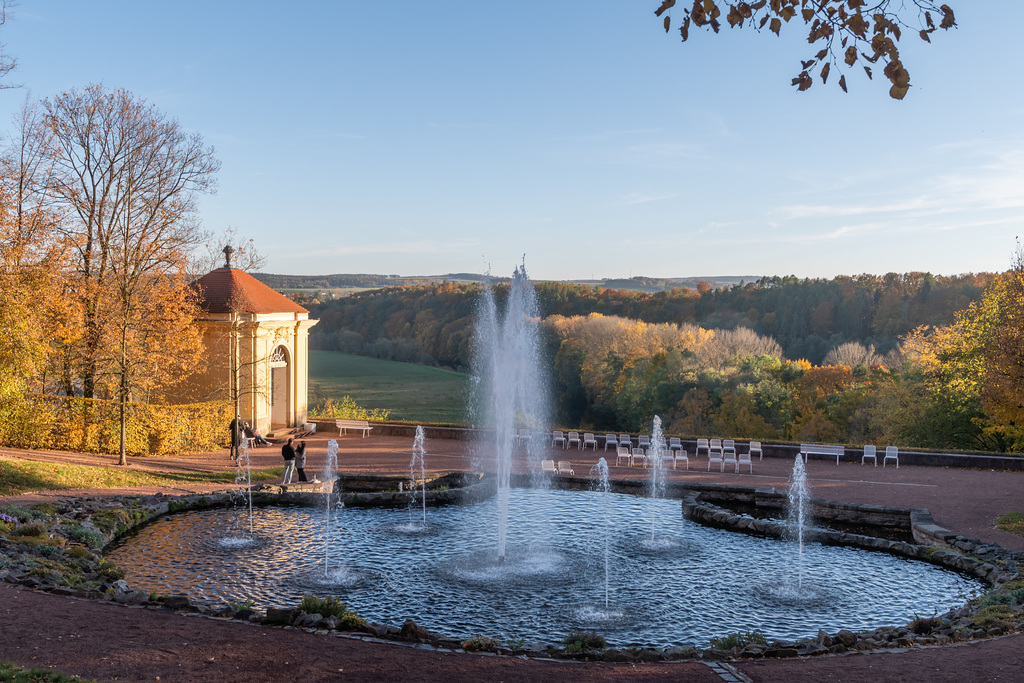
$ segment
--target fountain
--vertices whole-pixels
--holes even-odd
[[[324,576],[330,576],[331,571],[330,567],[333,529],[331,520],[332,510],[335,505],[335,488],[339,487],[340,483],[336,482],[337,459],[338,445],[337,440],[332,439],[328,441],[324,470],[322,474],[323,492],[325,497],[324,546]],[[338,505],[342,504],[338,498]]]
[[[609,607],[610,585],[610,539],[612,530],[611,523],[611,513],[608,498],[610,492],[609,469],[606,461],[602,456],[591,470],[591,477],[596,479],[597,489],[602,495],[603,503],[602,508],[603,512],[604,542],[604,605],[606,612]]]
[[[234,472],[234,483],[246,485],[242,493],[242,497],[245,502],[248,513],[249,529],[249,535],[245,537],[237,536],[232,533],[219,541],[224,548],[241,548],[256,543],[253,533],[253,499],[252,472],[249,462],[249,442],[244,438],[239,440],[236,462],[236,472]]]
[[[253,512],[252,499],[251,470],[248,443],[248,439],[239,439],[237,450],[237,471],[235,481],[239,484],[244,484],[247,498],[249,529],[249,537],[253,538]]]
[[[421,485],[422,513],[422,523],[425,528],[426,524],[426,485],[425,462],[425,446],[424,448],[425,437],[423,427],[418,425],[416,428],[413,447],[412,456],[410,463],[410,485],[411,501],[415,503],[415,488],[417,469],[418,463]]]
[[[652,498],[660,498],[664,496],[665,486],[665,474],[663,460],[666,444],[662,430],[662,423],[659,416],[655,416],[653,420],[651,440],[651,444],[646,455],[648,466],[651,471],[650,492]],[[653,548],[657,546],[655,535],[658,517],[652,508],[652,516],[650,546]]]
[[[516,428],[544,432],[547,427],[547,389],[540,368],[540,349],[539,311],[535,291],[527,276],[524,265],[515,269],[509,288],[503,313],[499,312],[493,289],[486,287],[479,304],[474,337],[473,369],[474,381],[474,404],[479,422],[494,430],[493,459],[497,481],[497,556],[499,564],[505,561],[509,513],[509,498],[513,450],[516,443]],[[526,440],[527,455],[531,471],[538,471],[545,444],[544,439],[531,438]]]
[[[807,483],[805,466],[802,456],[798,453],[793,467],[788,495],[787,522],[791,535],[796,542],[798,547],[796,584],[794,588],[797,596],[803,595],[804,557],[804,535],[808,520],[809,489]]]

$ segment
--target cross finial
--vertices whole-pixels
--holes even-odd
[[[234,250],[229,244],[222,250],[225,255],[226,259],[226,268],[231,269],[231,256]]]

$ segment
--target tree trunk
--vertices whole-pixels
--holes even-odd
[[[127,341],[126,336],[126,326],[122,330],[121,357],[121,374],[119,390],[120,428],[120,442],[119,465],[123,466],[127,466],[126,449],[126,433],[128,388],[126,348]]]

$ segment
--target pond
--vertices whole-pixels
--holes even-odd
[[[214,604],[251,601],[262,608],[296,606],[303,594],[336,595],[368,620],[399,626],[407,617],[432,630],[454,637],[485,635],[503,640],[554,643],[576,627],[599,632],[614,646],[706,645],[709,638],[758,629],[774,640],[813,637],[819,630],[863,630],[904,623],[958,606],[983,588],[983,583],[926,563],[848,548],[812,544],[805,547],[801,567],[793,543],[703,527],[682,518],[679,500],[576,491],[512,489],[506,560],[498,564],[496,533],[497,506],[494,499],[469,505],[428,508],[424,527],[420,509],[346,508],[331,515],[331,534],[325,534],[325,511],[317,508],[269,507],[255,509],[254,536],[248,537],[248,520],[240,508],[169,514],[119,542],[107,555],[125,570],[132,587],[162,594],[182,594]]]

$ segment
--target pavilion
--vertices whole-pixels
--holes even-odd
[[[191,283],[202,311],[199,321],[208,355],[208,364],[205,371],[197,373],[189,383],[191,396],[202,399],[235,401],[239,418],[258,428],[263,435],[284,428],[302,425],[307,418],[308,359],[308,331],[318,321],[309,319],[309,311],[245,272],[231,267],[231,248],[227,247],[225,266],[214,270]]]

